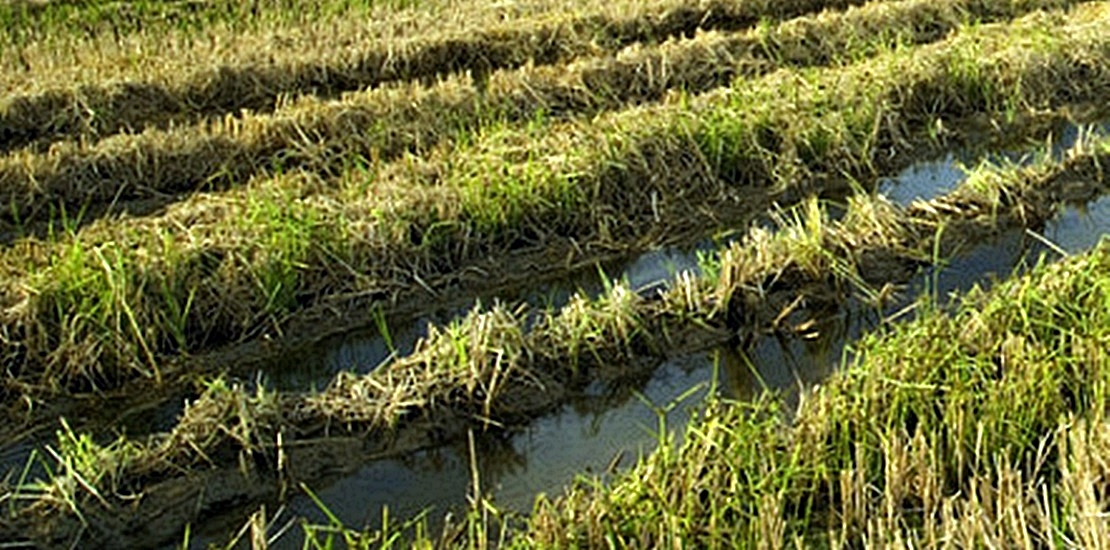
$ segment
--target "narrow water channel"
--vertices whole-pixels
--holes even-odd
[[[633,463],[637,457],[656,448],[660,427],[678,435],[712,388],[728,398],[747,399],[766,389],[779,390],[787,400],[795,399],[800,390],[828,376],[847,356],[850,343],[929,291],[943,303],[949,295],[994,282],[1026,269],[1044,255],[1049,260],[1088,249],[1110,231],[1110,196],[1086,204],[1066,207],[1037,234],[1023,229],[1010,230],[976,246],[943,265],[920,273],[896,301],[880,312],[851,302],[823,315],[807,337],[764,336],[749,350],[721,347],[666,361],[649,378],[609,388],[596,384],[558,411],[509,436],[478,435],[475,450],[481,488],[503,509],[527,513],[539,494],[558,494],[580,474],[605,476]],[[331,513],[351,528],[379,528],[385,506],[393,518],[409,518],[427,509],[433,528],[447,511],[462,512],[472,491],[471,459],[467,445],[424,451],[404,458],[369,462],[349,475],[318,483],[312,488]],[[324,385],[341,369],[368,372],[394,355],[408,353],[431,323],[443,323],[464,311],[443,312],[381,330],[378,326],[330,340],[259,374],[268,386],[295,392]],[[919,163],[880,183],[878,191],[898,203],[927,200],[955,188],[966,177],[961,165],[972,166],[988,157],[954,153],[937,160]],[[679,273],[698,270],[697,252],[716,249],[721,243],[704,242],[688,249],[670,248],[652,251],[610,272],[642,292],[668,285]],[[576,291],[596,296],[605,288],[600,277],[584,277],[534,290],[522,299],[538,307],[558,307]],[[328,523],[328,518],[309,497],[300,495],[285,504],[285,517],[303,517],[314,523]],[[1051,149],[1058,156],[1073,145],[1081,132],[1070,125]],[[195,542],[225,540],[227,526],[200,530]],[[302,544],[298,528],[278,540],[278,548],[299,548]],[[1031,158],[1017,153],[994,154],[990,157],[1020,164]]]
[[[579,474],[606,476],[633,463],[639,455],[655,450],[661,425],[678,437],[712,386],[720,395],[745,400],[767,389],[778,390],[788,401],[835,370],[845,358],[850,343],[928,291],[940,300],[976,285],[986,285],[1026,269],[1042,256],[1051,260],[1088,249],[1110,232],[1110,196],[1082,205],[1067,206],[1040,231],[1009,230],[914,278],[898,301],[880,312],[850,302],[836,311],[826,312],[806,338],[776,335],[761,337],[751,349],[714,348],[663,362],[650,377],[607,388],[597,383],[557,412],[532,422],[527,428],[509,435],[476,434],[477,467],[482,490],[504,509],[527,513],[539,494],[558,495]],[[428,509],[433,528],[447,511],[462,511],[471,492],[471,457],[464,445],[423,451],[404,458],[368,462],[350,474],[317,482],[311,487],[332,513],[350,528],[378,528],[386,505],[392,518],[407,518]],[[266,387],[294,392],[323,388],[340,371],[368,372],[395,357],[410,353],[431,324],[444,324],[466,313],[472,305],[433,312],[421,318],[402,321],[382,319],[381,324],[323,341],[257,371],[255,379]],[[576,292],[596,297],[605,290],[604,277],[623,281],[644,294],[667,286],[682,272],[698,272],[698,253],[713,253],[735,236],[727,236],[686,247],[671,247],[650,251],[632,260],[533,288],[509,300],[528,302],[533,308],[560,307]],[[986,159],[1022,164],[1033,158],[1026,153],[1010,152],[981,155],[958,152],[915,164],[896,176],[880,180],[877,191],[899,204],[929,199],[953,189],[966,178],[963,166],[974,166]],[[171,428],[182,405],[181,399],[122,419],[121,424],[141,434]],[[228,534],[243,524],[243,509],[216,518],[193,530],[192,548],[227,542]],[[327,524],[327,517],[308,496],[299,495],[285,503],[283,517]],[[0,450],[0,470],[18,473],[27,465],[32,446],[20,445]],[[1057,156],[1070,148],[1082,134],[1076,126],[1067,126],[1050,150]],[[294,528],[278,541],[276,548],[301,548],[300,530]],[[1097,131],[1110,133],[1110,123]]]

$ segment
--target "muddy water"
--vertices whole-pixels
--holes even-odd
[[[389,361],[391,357],[410,354],[419,340],[428,334],[428,327],[433,324],[441,326],[493,302],[496,297],[484,297],[459,306],[434,311],[414,320],[396,321],[383,321],[376,326],[327,339],[265,366],[256,375],[266,387],[283,391],[309,391],[322,388],[341,371],[366,373]],[[546,308],[556,309],[566,304],[573,295],[580,293],[590,297],[600,296],[606,288],[605,280],[624,281],[632,288],[645,294],[662,290],[682,272],[698,272],[697,252],[716,250],[727,237],[715,240],[708,240],[687,248],[670,247],[647,252],[626,263],[615,263],[577,274],[573,278],[542,284],[528,289],[515,296],[499,297],[513,303],[524,302],[538,312]]]
[[[972,168],[982,162],[990,162],[1003,165],[1010,164],[1025,165],[1034,161],[1037,157],[1026,145],[993,152],[979,152],[967,151],[949,152],[940,158],[915,163],[894,177],[879,178],[877,191],[896,204],[907,205],[915,200],[929,200],[953,190],[966,179],[968,168]],[[1064,122],[1043,142],[1036,145],[1035,149],[1048,152],[1052,158],[1059,159],[1085,135],[1110,135],[1110,121],[1104,121],[1083,126]]]
[[[597,271],[576,273],[570,278],[531,287],[514,296],[483,297],[471,302],[429,313],[417,319],[384,321],[381,325],[327,339],[268,365],[257,373],[257,378],[268,387],[284,391],[309,391],[322,388],[340,371],[368,372],[395,356],[410,354],[417,341],[426,335],[430,324],[443,325],[499,298],[513,303],[524,302],[537,309],[561,307],[577,292],[594,298],[605,291],[605,278],[624,281],[639,292],[648,293],[665,288],[680,272],[698,272],[697,252],[710,253],[737,237],[738,231],[700,242],[690,247],[669,247],[647,252],[626,262],[616,262],[598,267]],[[983,162],[1006,164],[1027,164],[1035,159],[1034,150],[1046,150],[1055,158],[1060,158],[1086,133],[1110,134],[1110,121],[1084,126],[1061,122],[1047,138],[1046,142],[1019,145],[999,151],[965,150],[948,153],[940,158],[915,163],[894,177],[880,178],[876,190],[897,204],[906,205],[915,200],[928,200],[954,189],[966,179],[967,169]]]
[[[476,451],[480,487],[505,509],[528,513],[538,493],[554,493],[579,474],[600,474],[631,464],[639,454],[653,451],[661,425],[667,430],[681,427],[709,390],[716,354],[700,354],[665,363],[649,381],[618,387],[596,387],[565,407],[561,413],[539,419],[525,430],[506,439],[478,437]],[[378,461],[366,465],[352,476],[318,488],[318,495],[334,513],[351,526],[380,526],[382,506],[387,506],[400,517],[407,517],[431,507],[431,519],[441,518],[446,511],[462,512],[472,491],[471,459],[467,444],[423,453],[401,460]],[[297,496],[289,505],[288,512],[322,522],[327,520],[309,499]]]
[[[1102,197],[1090,203],[1072,206],[1068,208],[1049,224],[1041,234],[1046,239],[1056,247],[1069,254],[1079,253],[1094,246],[1102,237],[1110,232],[1110,197]],[[1038,241],[1037,250],[1049,248]]]

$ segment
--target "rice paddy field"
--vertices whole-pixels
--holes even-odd
[[[1110,242],[1110,2],[1074,0],[502,0],[136,0],[0,0],[0,548],[880,548],[961,547],[1097,548],[1110,545]]]

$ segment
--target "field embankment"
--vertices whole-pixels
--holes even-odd
[[[731,84],[736,78],[761,76],[780,68],[846,64],[885,49],[938,40],[969,18],[992,20],[1016,16],[1038,8],[1065,6],[1060,1],[1032,2],[1004,9],[966,0],[939,2],[874,3],[862,9],[797,20],[734,34],[712,34],[624,52],[575,58],[572,63],[495,72],[484,76],[476,89],[474,78],[451,78],[430,88],[413,83],[350,95],[343,100],[323,100],[317,87],[305,86],[312,96],[265,114],[225,118],[196,125],[53,148],[48,152],[13,154],[0,166],[0,200],[8,205],[3,218],[18,227],[58,218],[61,209],[90,219],[109,206],[125,209],[134,200],[163,204],[177,195],[241,185],[252,175],[299,169],[330,175],[352,165],[391,160],[405,154],[423,154],[446,142],[464,141],[497,125],[526,123],[533,120],[579,118],[664,99],[669,92],[702,93]],[[106,112],[79,101],[65,100],[104,117]],[[45,116],[58,117],[57,105],[41,109]],[[238,90],[224,95],[239,99],[248,94]],[[168,103],[195,104],[195,100],[180,98]],[[38,129],[46,126],[41,121],[30,124]]]

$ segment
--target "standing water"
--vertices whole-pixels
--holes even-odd
[[[1110,232],[1110,198],[1101,198],[1087,205],[1066,207],[1037,234],[1023,229],[1009,230],[954,257],[947,265],[922,271],[908,286],[900,300],[879,312],[851,301],[835,311],[822,312],[808,335],[768,335],[746,351],[723,346],[662,362],[649,378],[610,386],[594,384],[559,411],[531,423],[527,428],[507,435],[476,434],[474,456],[466,444],[424,451],[402,458],[368,462],[350,474],[317,483],[311,488],[332,514],[350,528],[378,528],[384,508],[392,518],[409,518],[427,509],[433,530],[447,511],[463,512],[472,493],[473,458],[481,490],[503,509],[527,513],[539,494],[557,495],[580,474],[607,475],[633,463],[637,457],[656,449],[662,433],[679,434],[711,389],[730,398],[747,399],[766,389],[781,390],[788,398],[833,372],[848,355],[848,344],[927,292],[942,297],[1001,279],[1032,264],[1043,254],[1055,255],[1081,252]],[[265,372],[274,386],[289,389],[320,387],[340,370],[358,369],[364,372],[387,360],[393,353],[408,353],[430,323],[452,317],[449,312],[393,328],[388,339],[375,329],[343,336],[292,361],[305,367],[298,371],[284,366]],[[882,182],[879,190],[900,203],[936,196],[958,185],[965,177],[959,163],[971,164],[969,155],[948,154],[943,160],[917,164],[893,179]],[[706,244],[691,250],[671,248],[650,252],[625,265],[617,272],[634,288],[646,293],[669,284],[679,272],[697,272],[696,252],[710,246]],[[555,285],[526,300],[534,304],[559,305],[577,290],[596,296],[604,286],[599,280],[581,280],[565,287]],[[301,495],[286,502],[285,515],[326,524],[329,518],[309,497]],[[193,541],[222,540],[228,532],[211,524]],[[276,547],[302,547],[297,533],[286,533]],[[1061,140],[1053,154],[1067,149],[1076,140],[1077,131]]]

